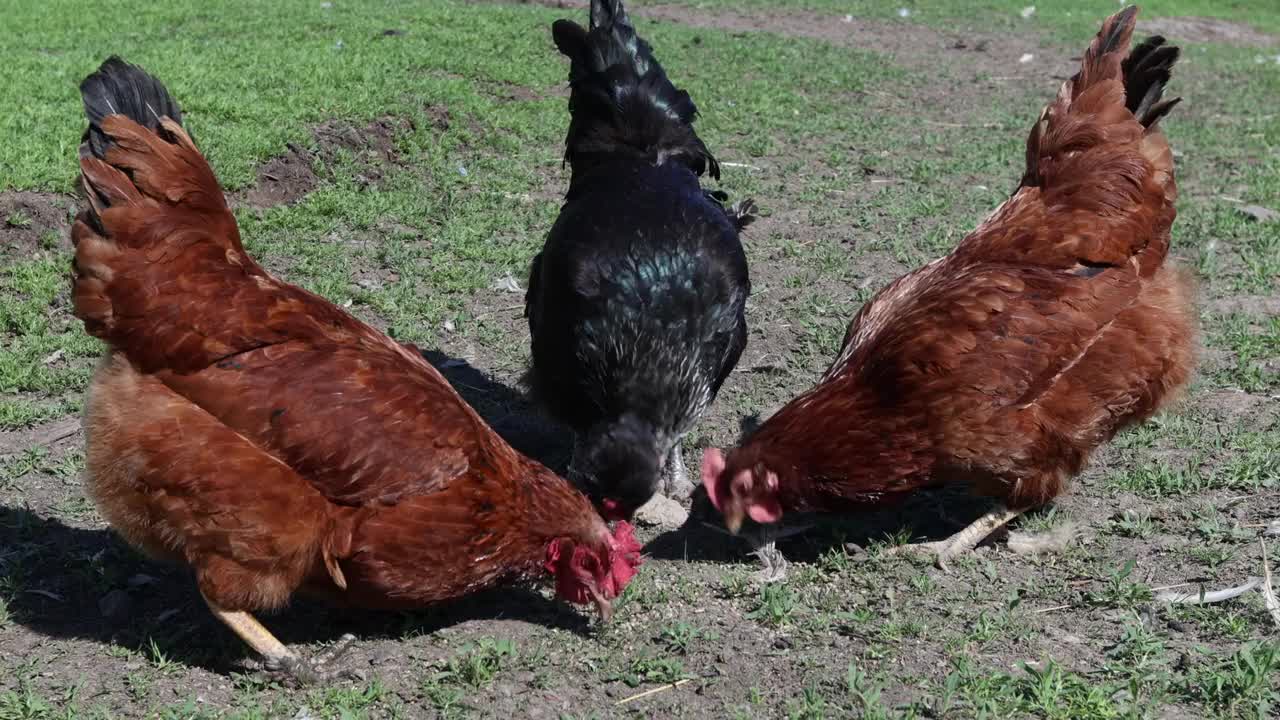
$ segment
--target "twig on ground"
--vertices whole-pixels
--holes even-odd
[[[673,689],[692,681],[686,677],[673,683],[654,688],[625,698],[616,702],[614,706],[621,706],[646,697]]]
[[[58,421],[39,432],[29,437],[27,444],[29,448],[49,446],[74,435],[81,429],[81,419],[77,416]],[[6,454],[6,449],[0,445],[0,454]]]
[[[994,129],[1004,129],[1003,123],[959,123],[925,120],[927,124],[941,127],[956,128],[971,128]]]
[[[1179,583],[1170,585],[1155,587],[1152,588],[1152,591],[1157,593],[1168,590],[1183,587],[1189,586],[1195,584],[1190,582]]]

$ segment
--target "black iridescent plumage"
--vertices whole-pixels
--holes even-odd
[[[552,27],[556,45],[571,61],[571,121],[564,154],[573,171],[566,201],[541,253],[533,259],[526,303],[532,339],[531,385],[544,407],[578,433],[571,473],[601,507],[625,517],[653,496],[664,473],[668,493],[689,492],[678,444],[716,394],[746,345],[745,303],[750,289],[746,260],[737,232],[751,220],[749,203],[727,210],[722,193],[702,189],[699,178],[705,172],[718,179],[719,165],[691,127],[697,111],[688,94],[671,84],[645,41],[637,36],[619,0],[592,0],[590,31],[563,19]]]

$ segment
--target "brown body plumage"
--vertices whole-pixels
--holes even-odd
[[[1176,193],[1172,152],[1156,123],[1177,101],[1159,102],[1178,50],[1153,37],[1125,58],[1136,11],[1133,7],[1109,19],[1084,57],[1081,68],[1040,116],[1027,141],[1027,170],[1016,192],[949,255],[897,279],[867,304],[852,321],[840,354],[817,386],[789,403],[727,457],[708,451],[703,482],[734,525],[745,512],[761,520],[776,520],[784,511],[824,511],[889,502],[924,487],[961,481],[1019,511],[1052,500],[1085,464],[1091,452],[1123,426],[1148,418],[1186,384],[1194,367],[1195,319],[1189,275],[1166,261]]]
[[[74,308],[88,330],[112,348],[92,381],[86,412],[88,490],[108,521],[136,547],[191,565],[202,593],[217,612],[232,613],[280,607],[299,589],[347,604],[380,608],[414,607],[455,597],[510,579],[555,573],[564,598],[608,606],[638,561],[628,527],[613,535],[582,494],[542,465],[519,454],[493,432],[419,353],[386,337],[318,296],[274,278],[246,254],[216,178],[181,126],[151,109],[173,104],[161,86],[139,69],[113,59],[83,85],[91,126],[80,162],[90,206],[74,224],[75,261]],[[132,94],[142,96],[147,110],[115,115]]]

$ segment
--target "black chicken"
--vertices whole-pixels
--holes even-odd
[[[636,33],[619,0],[591,0],[590,31],[567,19],[553,23],[554,42],[571,61],[570,121],[564,158],[573,171],[565,203],[544,247],[532,261],[526,307],[532,338],[531,387],[548,411],[575,430],[576,438],[570,476],[580,483],[607,517],[628,518],[660,489],[670,497],[685,497],[693,490],[680,451],[680,441],[711,402],[748,342],[744,310],[750,287],[747,264],[737,232],[752,220],[750,202],[726,209],[724,193],[703,190],[699,178],[705,172],[719,179],[719,165],[691,126],[698,111],[689,96],[670,82],[647,44]]]

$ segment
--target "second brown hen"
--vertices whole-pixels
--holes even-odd
[[[1157,123],[1178,101],[1160,99],[1179,51],[1154,36],[1127,54],[1137,9],[1131,7],[1108,19],[1082,59],[1080,71],[1066,83],[1035,124],[1026,144],[1026,171],[1015,194],[948,255],[896,280],[869,302],[852,321],[840,354],[817,386],[790,402],[727,456],[712,448],[705,453],[702,474],[709,496],[735,532],[746,515],[761,523],[775,523],[786,513],[872,507],[900,500],[921,488],[959,482],[1000,501],[992,512],[956,535],[931,547],[940,563],[968,550],[1017,514],[1052,500],[1085,464],[1091,452],[1126,425],[1148,418],[1187,384],[1195,362],[1195,315],[1189,276],[1166,261],[1176,198],[1173,155]]]
[[[348,606],[409,609],[456,597],[509,580],[552,575],[561,599],[598,606],[604,617],[640,562],[638,545],[624,523],[612,533],[584,495],[542,465],[519,454],[491,430],[423,358],[319,297],[270,275],[246,254],[216,178],[180,123],[181,113],[163,86],[140,69],[112,57],[81,88],[90,125],[81,149],[82,181],[91,206],[75,222],[74,309],[86,329],[111,347],[91,384],[85,415],[88,489],[105,519],[130,542],[153,556],[173,559],[193,568],[200,591],[215,615],[269,661],[304,677],[318,674],[262,627],[250,613],[282,607],[299,590]]]

